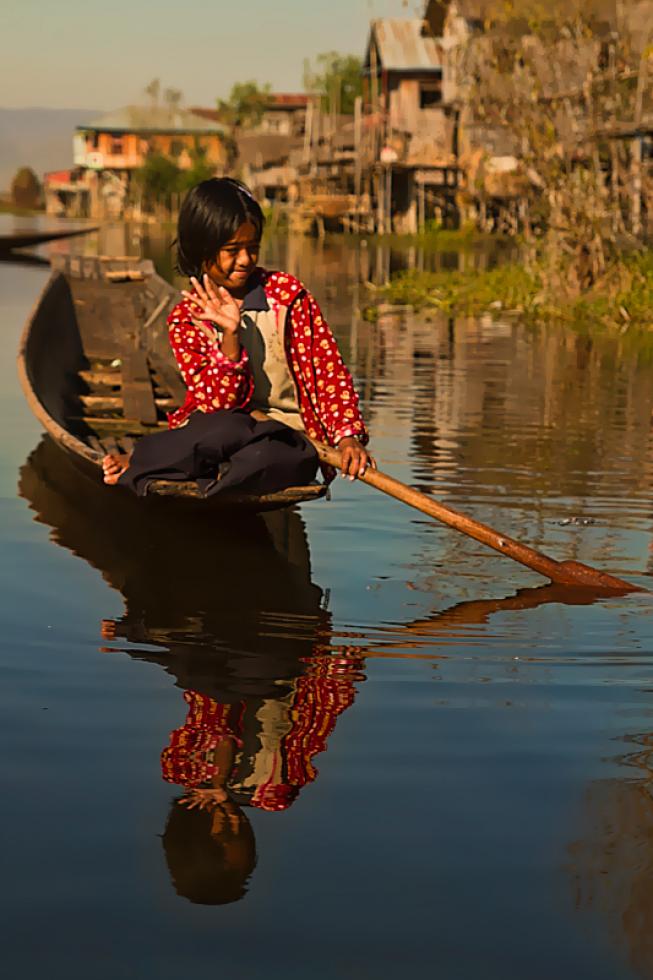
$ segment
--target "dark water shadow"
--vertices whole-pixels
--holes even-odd
[[[192,902],[219,904],[242,898],[256,863],[256,843],[247,810],[286,811],[317,775],[314,758],[325,750],[339,716],[354,703],[367,659],[374,656],[411,657],[418,639],[453,637],[462,626],[484,623],[496,612],[532,609],[547,603],[589,604],[599,597],[581,590],[547,585],[498,599],[469,601],[423,619],[376,629],[392,635],[378,643],[362,636],[355,644],[334,645],[325,593],[312,579],[310,556],[303,520],[293,511],[227,521],[197,509],[182,513],[173,506],[151,508],[128,493],[114,492],[79,472],[68,457],[46,436],[20,470],[19,491],[39,521],[52,529],[51,539],[100,571],[107,584],[124,596],[124,615],[99,625],[105,651],[160,665],[182,691],[188,712],[184,723],[173,731],[161,756],[162,777],[185,791],[171,805],[161,841],[175,891]]]
[[[613,944],[625,953],[632,969],[638,976],[653,978],[653,849],[653,732],[647,731],[620,737],[630,748],[609,761],[627,768],[622,777],[597,780],[589,784],[583,796],[580,811],[581,834],[569,845],[567,869],[573,886],[573,902],[591,933],[597,915]]]
[[[104,650],[160,665],[182,691],[188,709],[185,723],[173,731],[160,759],[163,779],[184,789],[184,796],[172,802],[161,842],[175,890],[192,902],[219,904],[241,898],[256,862],[254,834],[245,807],[271,811],[287,809],[317,774],[311,759],[324,750],[339,715],[355,701],[356,683],[364,680],[360,653],[329,649],[330,623],[323,590],[313,583],[305,528],[299,515],[292,511],[242,519],[214,517],[197,508],[179,513],[174,507],[148,507],[130,494],[111,491],[77,471],[70,459],[46,436],[21,469],[18,490],[34,512],[36,520],[52,528],[51,539],[100,571],[109,586],[122,594],[126,608],[121,618],[101,623]]]

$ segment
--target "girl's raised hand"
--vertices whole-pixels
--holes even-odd
[[[191,277],[190,281],[195,290],[195,295],[187,291],[182,291],[182,296],[200,306],[203,314],[197,318],[202,321],[210,321],[218,325],[224,333],[236,334],[240,324],[240,308],[231,294],[223,287],[215,288],[209,276],[205,274],[203,278],[203,286],[197,278]]]
[[[189,809],[210,810],[222,804],[228,799],[226,791],[222,788],[206,787],[186,788],[185,796],[177,801],[179,804],[185,806]]]

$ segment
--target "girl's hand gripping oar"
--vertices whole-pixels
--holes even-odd
[[[573,561],[559,562],[455,510],[375,469],[368,468],[359,480],[407,504],[537,572],[554,582],[562,585],[598,589],[611,592],[625,593],[646,590],[581,563]],[[341,455],[339,451],[311,439],[322,462],[339,469],[341,465]]]

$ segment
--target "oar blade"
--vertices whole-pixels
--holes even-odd
[[[584,564],[573,560],[569,560],[557,563],[555,581],[565,585],[596,589],[607,592],[623,594],[634,592],[642,592],[647,590]]]

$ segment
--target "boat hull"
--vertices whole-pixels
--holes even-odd
[[[156,274],[151,262],[77,257],[58,257],[51,276],[30,315],[21,339],[18,357],[18,373],[28,404],[52,440],[72,458],[77,468],[88,478],[102,484],[101,458],[109,452],[129,452],[140,436],[167,428],[166,414],[183,401],[185,390],[168,345],[166,317],[178,298],[173,288]],[[158,498],[161,503],[224,510],[269,511],[324,497],[327,488],[320,484],[288,488],[274,493],[260,494],[231,491],[204,498],[195,482],[154,480],[148,487],[148,498]],[[107,494],[129,493],[121,487],[106,487]]]

